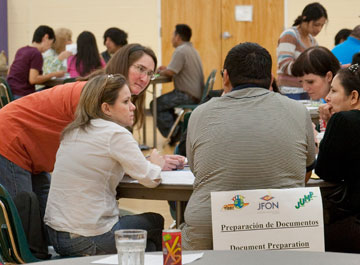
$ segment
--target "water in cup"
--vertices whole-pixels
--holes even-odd
[[[144,254],[146,246],[146,230],[119,230],[115,232],[115,237],[118,254],[119,265],[144,265]]]

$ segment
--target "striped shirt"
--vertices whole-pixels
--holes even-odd
[[[284,188],[303,187],[305,183],[306,168],[314,164],[315,156],[315,148],[313,130],[310,115],[303,104],[263,88],[248,88],[231,92],[222,97],[213,99],[197,108],[191,115],[188,128],[187,141],[187,156],[191,169],[195,176],[194,190],[185,211],[185,223],[182,228],[182,240],[184,249],[212,249],[212,237],[210,191],[218,191],[275,188]]]
[[[279,86],[298,87],[302,86],[296,77],[292,76],[291,69],[294,62],[299,56],[303,51],[310,47],[316,46],[318,45],[314,37],[309,34],[311,46],[307,46],[301,41],[301,37],[296,25],[284,31],[280,36],[278,41],[277,54],[277,64],[278,84]]]

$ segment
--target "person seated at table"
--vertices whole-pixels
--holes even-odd
[[[63,256],[96,255],[117,253],[115,244],[114,231],[121,229],[143,229],[148,231],[147,246],[147,251],[161,251],[161,235],[164,223],[163,217],[155,213],[146,213],[138,215],[119,216],[119,210],[116,198],[116,189],[125,173],[138,180],[142,185],[152,188],[157,186],[161,183],[160,172],[166,162],[155,149],[151,154],[148,162],[145,158],[130,131],[124,127],[133,126],[135,105],[131,101],[131,93],[124,76],[104,74],[89,80],[82,90],[74,121],[67,126],[62,133],[62,137],[56,158],[44,220],[48,228],[50,241],[53,245],[56,252]]]
[[[50,182],[50,174],[53,170],[57,148],[59,147],[61,131],[74,119],[75,110],[79,100],[81,91],[87,81],[88,77],[80,81],[57,86],[28,96],[12,102],[0,109],[0,133],[2,137],[0,144],[0,182],[9,192],[13,198],[22,191],[34,191],[38,197],[42,216],[44,216],[45,209]],[[135,126],[140,126],[144,121],[144,106],[146,90],[150,83],[151,77],[156,69],[157,59],[153,50],[138,44],[130,44],[121,48],[111,59],[105,68],[93,73],[94,76],[100,74],[122,74],[127,78],[133,98],[133,102],[136,106],[135,115]],[[169,170],[183,167],[185,157],[172,155],[163,155],[166,162],[164,169]],[[141,70],[133,65],[142,65],[142,72]]]
[[[71,78],[89,75],[93,70],[104,68],[106,64],[99,54],[96,42],[95,36],[91,32],[87,31],[83,31],[77,38],[77,54],[72,56],[68,57],[67,62],[67,70]]]
[[[65,71],[58,71],[46,74],[42,74],[43,60],[42,53],[48,50],[56,39],[53,29],[48,26],[41,25],[34,32],[31,46],[26,46],[19,49],[16,53],[15,58],[9,70],[7,81],[12,91],[15,100],[22,97],[35,92],[35,84],[41,84],[49,80],[54,77],[60,77],[64,75]]]
[[[360,24],[356,26],[355,26],[353,30],[351,32],[348,38],[343,42],[332,49],[332,53],[336,56],[339,61],[341,65],[346,65],[350,64],[352,60],[352,56],[360,50]]]
[[[106,30],[103,37],[104,39],[104,45],[106,46],[107,50],[101,53],[102,58],[103,58],[106,63],[110,60],[111,56],[116,52],[122,47],[127,44],[128,44],[127,39],[128,36],[127,33],[120,29],[115,27],[113,27]]]
[[[324,47],[318,46],[316,47],[311,47],[305,50],[295,61],[292,67],[292,72],[295,77],[298,77],[303,88],[308,94],[312,100],[317,100],[324,99],[329,92],[332,79],[340,68],[340,63],[330,50]]]
[[[334,42],[335,46],[343,42],[348,38],[351,33],[352,30],[350,29],[344,28],[340,30],[339,30],[337,34],[335,35]]]
[[[42,54],[43,58],[43,74],[46,74],[58,71],[67,71],[66,62],[65,60],[73,53],[65,50],[67,45],[72,43],[72,30],[65,28],[59,28],[55,30],[56,42],[53,43],[51,48]],[[36,85],[36,91],[45,87],[44,85]]]
[[[223,68],[223,79],[224,95],[213,99],[199,106],[192,112],[188,125],[186,148],[187,156],[191,170],[195,176],[193,192],[185,211],[185,222],[182,227],[182,239],[183,249],[189,250],[212,249],[212,229],[210,192],[217,191],[252,189],[285,188],[303,187],[310,176],[315,160],[315,145],[312,125],[310,115],[303,104],[280,94],[269,90],[273,78],[271,74],[272,61],[271,56],[266,49],[255,43],[246,42],[233,47],[226,56]]]
[[[360,253],[360,182],[359,173],[360,149],[360,68],[358,64],[354,64],[347,68],[340,70],[333,80],[330,91],[326,98],[327,104],[331,113],[331,117],[328,122],[325,134],[320,144],[318,157],[315,172],[320,178],[326,181],[339,183],[340,187],[336,192],[324,199],[325,245],[326,251],[334,251]]]
[[[360,66],[360,52],[355,54],[354,54],[352,58],[352,63],[350,64],[359,64]]]
[[[202,64],[198,51],[193,46],[190,40],[192,36],[192,30],[187,24],[179,24],[175,26],[175,30],[172,39],[172,44],[175,49],[170,62],[168,66],[160,66],[158,69],[158,73],[163,76],[173,77],[174,85],[174,90],[157,98],[157,125],[159,130],[164,137],[167,137],[175,121],[177,116],[174,111],[175,107],[182,104],[194,104],[199,103],[204,87],[204,80]],[[181,133],[180,126],[177,126],[170,140],[170,145],[174,144],[180,139]],[[153,108],[151,101],[150,108]]]

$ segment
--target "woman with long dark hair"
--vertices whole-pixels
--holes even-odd
[[[77,38],[77,54],[69,57],[67,61],[68,72],[71,78],[81,76],[85,76],[89,74],[93,71],[97,69],[104,68],[105,64],[104,60],[100,57],[96,42],[95,36],[91,32],[87,31],[83,31]]]
[[[302,12],[302,14],[296,18],[292,27],[284,31],[280,36],[277,49],[278,83],[281,93],[286,95],[291,98],[296,99],[308,99],[308,95],[303,89],[297,78],[292,75],[291,68],[292,65],[298,56],[305,50],[310,47],[318,45],[314,37],[319,34],[322,28],[328,19],[326,9],[319,3],[311,3],[306,6]]]

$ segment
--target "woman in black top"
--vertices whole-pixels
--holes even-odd
[[[315,170],[316,174],[324,180],[338,183],[339,187],[336,193],[324,198],[325,234],[326,251],[354,252],[360,254],[360,170],[359,166],[360,156],[360,68],[358,64],[354,64],[347,68],[340,70],[333,80],[330,91],[326,98],[327,103],[327,107],[331,116],[328,122],[324,137],[320,144],[317,164]]]

